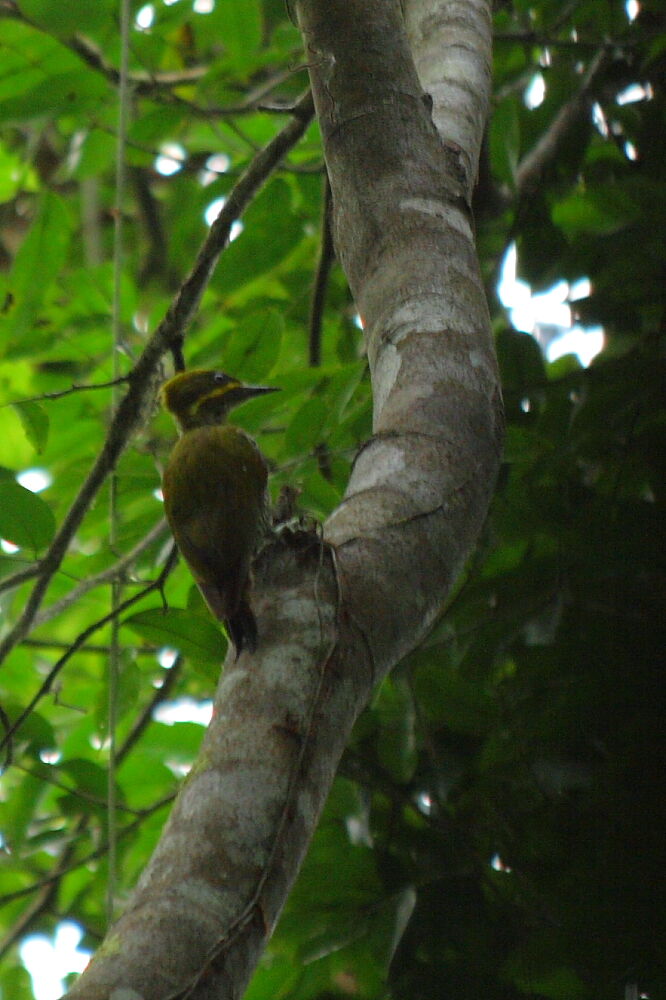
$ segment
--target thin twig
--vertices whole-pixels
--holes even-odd
[[[71,863],[80,832],[88,820],[84,816],[74,829],[72,837],[63,846],[60,856],[49,875],[36,884],[0,898],[1,905],[37,892],[38,896],[20,917],[9,933],[0,944],[0,959],[24,935],[42,914],[49,911],[62,877],[72,871],[85,866],[105,854],[108,848],[107,843],[77,862]],[[120,763],[138,740],[151,720],[156,707],[168,697],[180,675],[183,662],[182,656],[178,656],[167,673],[163,684],[154,694],[123,743],[118,749],[116,760]],[[129,826],[116,833],[116,841],[120,840],[133,831],[139,823],[170,803],[176,793],[170,793],[148,808],[138,809],[121,808],[134,814],[136,818]],[[68,790],[77,794],[77,790]]]
[[[23,773],[33,777],[38,781],[62,790],[74,798],[79,800],[83,803],[108,810],[108,803],[105,797],[98,796],[72,784],[70,780],[66,781],[59,778],[57,765],[44,765],[42,769],[31,768],[20,764],[13,765]],[[115,808],[134,816],[142,815],[142,810],[130,807],[122,803],[117,803]]]
[[[157,101],[181,105],[194,115],[208,119],[212,117],[224,118],[258,112],[288,114],[292,112],[292,108],[283,103],[271,104],[263,101],[273,90],[286,80],[307,68],[302,63],[280,71],[250,92],[244,100],[232,105],[203,107],[173,92],[176,88],[194,85],[204,78],[209,71],[209,66],[196,66],[174,71],[131,71],[126,78],[134,94],[150,97]],[[71,52],[80,58],[87,66],[101,75],[115,87],[120,85],[121,71],[106,59],[103,53],[90,39],[76,34],[68,38],[59,37],[58,41]],[[45,33],[43,28],[24,14],[13,0],[4,0],[0,4],[0,18],[17,20],[37,31]]]
[[[151,699],[134,722],[132,727],[121,746],[117,749],[116,760],[118,764],[124,759],[143,733],[152,720],[156,708],[168,698],[181,675],[184,660],[182,653],[178,655],[168,670],[161,686],[156,689]]]
[[[493,36],[494,43],[506,42],[511,44],[520,43],[541,48],[571,50],[577,52],[586,53],[590,50],[597,51],[606,44],[600,40],[592,40],[565,38],[558,38],[551,35],[540,34],[529,30],[515,31],[496,32]],[[623,41],[622,46],[634,47],[629,40]]]
[[[62,651],[69,649],[71,643],[52,639],[46,639],[42,640],[29,638],[25,638],[21,645],[25,647],[39,650]],[[90,644],[89,643],[80,647],[80,652],[108,656],[110,649],[109,644]],[[161,647],[147,645],[134,648],[133,655],[138,656],[148,656],[155,657]]]
[[[32,563],[32,564],[25,568],[3,579],[0,583],[0,594],[4,591],[10,590],[31,579],[39,575],[42,571],[42,562]]]
[[[152,581],[138,593],[122,602],[108,614],[97,620],[80,633],[63,656],[59,658],[47,674],[39,688],[29,703],[23,710],[8,730],[0,743],[0,751],[6,746],[10,746],[12,738],[20,728],[42,698],[50,691],[58,675],[69,660],[84,644],[89,637],[105,625],[117,618],[120,614],[155,590],[161,590],[177,559],[177,551],[174,544],[163,568],[156,580]]]
[[[25,404],[35,402],[42,402],[46,400],[56,400],[78,392],[110,388],[128,382],[129,376],[125,375],[105,382],[79,385],[73,384],[67,389],[45,393],[37,396],[29,397],[10,401],[0,404],[0,408]]]
[[[92,577],[81,582],[62,598],[44,609],[35,616],[33,627],[38,627],[49,622],[61,614],[92,590],[108,583],[113,579],[124,574],[140,555],[159,539],[161,535],[166,534],[166,521],[163,517],[128,553],[111,566]]]
[[[34,884],[0,896],[0,906],[10,903],[39,891],[45,886],[58,882],[61,877],[80,868],[87,868],[92,862],[101,859],[106,853],[108,845],[104,843],[97,848],[75,862],[57,868]],[[118,832],[118,841],[129,835],[145,820],[172,802],[176,794],[175,790],[154,803]],[[76,829],[70,841],[71,845],[76,845],[78,839]]]
[[[171,88],[194,83],[203,77],[208,71],[208,67],[198,66],[175,71],[159,72],[134,72],[129,74],[129,81],[135,91],[140,94],[151,94],[165,88]],[[120,72],[104,58],[103,53],[88,39],[77,34],[67,39],[59,38],[60,43],[77,55],[91,68],[99,72],[116,87],[120,81]],[[0,19],[14,19],[42,33],[49,33],[25,14],[14,0],[3,0],[0,4]]]
[[[111,336],[113,376],[116,380],[120,375],[120,359],[123,340],[122,307],[122,273],[124,249],[123,208],[127,175],[126,164],[126,141],[130,116],[131,86],[129,78],[130,0],[120,0],[120,66],[117,89],[118,101],[118,117],[115,158],[112,323]],[[117,799],[116,774],[117,734],[121,652],[120,647],[118,608],[122,601],[122,577],[118,574],[110,581],[110,605],[113,616],[111,620],[110,653],[107,662],[108,679],[107,692],[107,730],[109,747],[107,773],[107,809],[106,824],[108,843],[106,909],[107,927],[113,922],[118,878],[117,863],[116,822]],[[109,547],[115,554],[120,528],[119,479],[116,465],[109,475]],[[112,389],[111,410],[113,414],[117,411],[119,400],[118,388]]]
[[[0,943],[0,960],[21,939],[40,916],[49,910],[57,893],[59,880],[67,869],[75,850],[74,842],[67,843],[52,873],[50,880],[39,885],[37,898],[33,900],[15,922]]]
[[[271,113],[291,113],[291,108],[284,104],[271,105],[262,102],[281,83],[307,68],[300,64],[279,72],[249,93],[243,101],[225,106],[202,106],[172,92],[174,88],[198,82],[209,72],[209,67],[199,66],[173,72],[163,72],[134,71],[129,74],[129,82],[133,92],[139,96],[148,96],[154,99],[180,105],[196,116],[205,118],[216,117],[226,118],[261,111]],[[91,68],[99,72],[116,87],[120,80],[120,71],[105,59],[103,53],[89,40],[78,35],[63,43]]]
[[[156,94],[163,90],[195,83],[207,74],[208,66],[195,66],[175,71],[160,72],[134,71],[128,73],[127,80],[134,93],[142,96]],[[104,55],[89,39],[76,35],[64,42],[67,48],[77,55],[91,68],[99,72],[115,86],[119,86],[122,72],[105,59]]]

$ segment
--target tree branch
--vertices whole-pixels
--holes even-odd
[[[483,133],[478,133],[478,120],[487,118],[491,80],[491,56],[490,39],[492,28],[489,7],[482,2],[460,17],[461,5],[450,0],[403,0],[405,24],[419,80],[432,106],[432,119],[438,131],[449,161],[450,183],[458,176],[469,205],[476,180],[479,156]]]
[[[562,105],[547,131],[541,137],[532,150],[524,156],[516,171],[516,186],[519,203],[525,202],[540,186],[544,173],[557,158],[563,145],[567,140],[572,130],[579,126],[581,119],[588,119],[595,89],[608,66],[611,55],[605,47],[595,57],[582,80],[579,90],[569,101]]]

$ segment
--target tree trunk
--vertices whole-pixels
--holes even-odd
[[[324,543],[311,536],[284,537],[263,553],[258,562],[253,603],[261,635],[258,653],[227,662],[217,695],[214,715],[196,764],[183,787],[157,849],[126,910],[69,996],[77,998],[239,998],[279,914],[314,830],[351,728],[375,685],[428,632],[477,537],[493,489],[501,443],[501,402],[486,305],[476,255],[469,207],[488,98],[490,45],[490,5],[479,0],[405,3],[405,17],[427,94],[418,79],[399,0],[298,0],[293,6],[303,35],[332,191],[335,246],[363,320],[374,391],[374,432],[357,457],[344,501],[324,526]]]

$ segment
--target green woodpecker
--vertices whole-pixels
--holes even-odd
[[[212,613],[224,623],[238,655],[244,647],[253,651],[257,643],[257,627],[249,602],[249,585],[251,560],[270,520],[267,486],[268,467],[255,442],[243,431],[224,422],[234,405],[259,395],[275,391],[272,387],[246,385],[222,371],[192,370],[177,375],[165,383],[161,390],[162,404],[173,415],[181,434],[169,458],[163,477],[165,512],[178,547]]]

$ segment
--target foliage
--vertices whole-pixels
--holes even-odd
[[[663,512],[664,159],[664,36],[656,3],[645,2],[632,22],[620,2],[497,4],[493,119],[478,194],[479,249],[489,289],[505,390],[508,429],[505,465],[484,537],[441,622],[424,646],[398,667],[360,719],[310,853],[248,997],[286,997],[612,998],[633,985],[656,997],[666,988],[661,877],[664,809],[659,780],[666,751],[659,702],[664,635]],[[118,564],[122,600],[138,598],[121,616],[117,741],[118,895],[122,904],[156,841],[181,773],[196,753],[201,730],[192,723],[165,724],[152,716],[159,702],[210,697],[224,643],[181,565],[164,584],[168,610],[146,585],[164,568],[168,546],[155,493],[174,430],[158,413],[123,455],[117,472],[118,524],[110,544],[108,485],[89,509],[51,586],[37,626],[0,667],[3,726],[39,698],[15,735],[1,804],[3,956],[0,995],[19,1000],[30,992],[18,964],[17,943],[36,929],[50,933],[64,916],[80,922],[91,949],[103,936],[108,865],[106,800],[110,571]],[[2,11],[0,99],[0,535],[21,548],[0,553],[0,583],[25,570],[26,581],[1,593],[3,619],[16,621],[31,592],[31,579],[104,439],[113,397],[112,301],[119,36],[113,3],[23,1]],[[217,3],[207,14],[182,1],[154,4],[151,29],[131,32],[133,88],[123,220],[121,375],[161,318],[206,234],[205,207],[228,194],[257,151],[283,127],[306,82],[299,36],[280,0]],[[309,366],[309,311],[321,231],[323,164],[314,125],[247,208],[241,233],[222,255],[184,348],[189,366],[221,366],[248,380],[271,380],[283,392],[248,404],[241,414],[273,464],[272,489],[298,484],[303,508],[323,518],[340,498],[355,449],[370,431],[370,391],[351,299],[339,269],[330,272],[321,327],[322,365]],[[592,291],[574,305],[583,323],[605,327],[606,348],[586,370],[572,356],[547,364],[532,338],[509,328],[492,288],[509,241],[517,241],[521,274],[537,287],[588,276]],[[599,52],[601,64],[588,80],[590,106],[573,115],[530,185],[520,167],[578,94]],[[15,475],[37,465],[53,480],[38,496],[17,483]],[[539,71],[547,84],[542,105],[528,109],[524,91]],[[168,151],[181,159],[173,173],[159,173],[157,157]],[[642,85],[644,98],[625,104],[621,96],[632,83]],[[171,668],[157,660],[162,647],[181,649]]]

